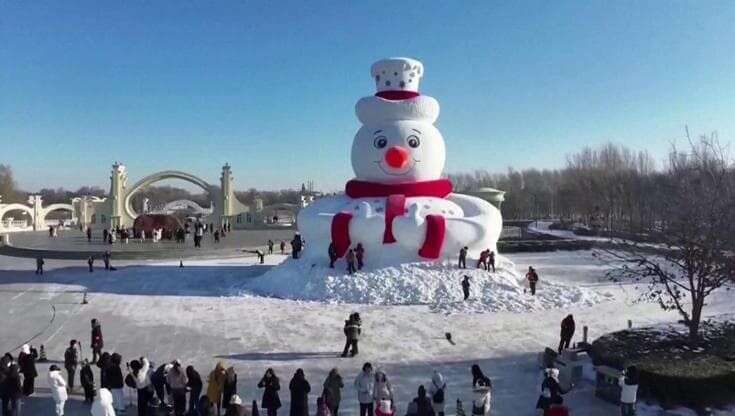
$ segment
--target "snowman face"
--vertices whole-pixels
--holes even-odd
[[[445,144],[440,132],[430,123],[415,121],[405,120],[387,122],[383,124],[372,124],[363,126],[356,135],[353,143],[351,157],[353,169],[358,180],[392,184],[432,180],[440,179],[445,164]]]

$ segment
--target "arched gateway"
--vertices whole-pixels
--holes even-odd
[[[229,163],[223,166],[219,186],[212,185],[195,175],[185,172],[174,170],[167,170],[151,174],[141,179],[131,186],[127,185],[128,175],[124,165],[117,163],[112,166],[110,194],[104,199],[81,198],[75,201],[75,208],[82,224],[108,228],[121,227],[131,227],[139,214],[132,208],[132,197],[138,192],[154,183],[168,179],[179,179],[193,184],[203,189],[209,196],[213,204],[211,213],[206,217],[206,221],[218,224],[230,224],[233,218],[243,213],[249,212],[249,208],[235,198],[233,184],[234,180]]]

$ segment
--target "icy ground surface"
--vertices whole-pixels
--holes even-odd
[[[238,390],[245,400],[260,399],[262,392],[254,387],[266,368],[273,367],[284,385],[281,395],[287,413],[289,396],[285,386],[297,367],[304,369],[313,389],[310,399],[311,408],[330,368],[338,366],[346,382],[340,414],[356,415],[356,397],[351,383],[365,360],[386,371],[396,391],[398,414],[403,415],[419,384],[428,385],[433,368],[441,371],[448,380],[448,414],[453,414],[457,397],[466,403],[471,397],[469,366],[477,362],[494,381],[493,415],[532,416],[539,392],[540,378],[535,355],[546,346],[557,346],[560,319],[573,312],[579,329],[575,341],[581,338],[581,326],[589,326],[592,340],[603,333],[624,328],[629,318],[637,326],[674,322],[679,316],[659,309],[658,305],[634,303],[636,287],[613,285],[604,278],[604,270],[587,251],[508,255],[519,276],[531,265],[537,268],[541,279],[538,299],[527,299],[508,269],[492,278],[473,272],[474,296],[493,296],[486,291],[505,289],[507,297],[489,302],[476,299],[464,306],[456,275],[444,286],[433,286],[426,291],[434,298],[417,298],[416,304],[407,296],[386,302],[402,305],[370,305],[358,298],[332,298],[332,303],[259,296],[271,289],[258,278],[284,259],[280,256],[269,256],[265,265],[258,265],[253,258],[185,262],[181,269],[176,262],[117,263],[118,271],[89,273],[79,262],[47,260],[47,272],[41,280],[33,274],[33,259],[0,258],[0,351],[11,351],[31,337],[33,345],[46,344],[49,359],[58,363],[70,338],[83,341],[83,356],[88,356],[89,320],[96,317],[102,321],[107,350],[120,352],[126,360],[144,355],[159,363],[176,358],[193,365],[205,376],[219,359],[235,367],[239,376]],[[619,414],[617,407],[595,399],[591,380],[580,383],[565,398],[575,415],[610,416]],[[360,311],[364,322],[359,357],[351,359],[338,358],[344,343],[342,326],[347,314]],[[53,414],[45,377],[46,366],[39,365],[39,395],[26,400],[24,415]],[[706,311],[710,316],[733,312],[735,301],[725,293],[716,293]],[[67,415],[89,415],[77,394],[67,405]],[[641,415],[660,415],[660,409],[641,404]],[[413,268],[406,282],[418,279],[421,268]],[[451,332],[456,345],[448,343],[443,334]],[[86,290],[90,304],[80,304]],[[317,293],[328,286],[303,290]],[[347,288],[361,283],[343,281]],[[579,299],[562,291],[585,295]],[[337,287],[333,293],[351,293]],[[52,322],[52,305],[57,312]],[[685,411],[671,414],[694,415]],[[440,300],[442,293],[452,298]]]

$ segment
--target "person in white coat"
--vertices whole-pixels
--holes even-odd
[[[116,414],[113,405],[113,397],[111,391],[105,388],[101,388],[95,398],[93,403],[91,407],[91,416],[116,416]]]
[[[440,372],[435,370],[432,377],[432,381],[429,387],[429,395],[432,401],[432,407],[436,416],[445,416],[445,410],[446,384],[443,376]]]
[[[68,397],[67,392],[67,384],[62,375],[58,366],[52,364],[49,369],[48,378],[49,385],[53,399],[55,403],[55,416],[63,416],[65,403]]]
[[[360,407],[360,411],[359,416],[373,416],[373,397],[374,385],[372,364],[368,363],[365,363],[361,372],[355,379],[354,385],[358,395],[358,400]]]

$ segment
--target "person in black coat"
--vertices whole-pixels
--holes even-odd
[[[94,382],[94,377],[92,369],[89,361],[85,359],[82,367],[80,371],[80,382],[84,390],[85,402],[92,403],[94,399],[95,395]]]
[[[277,416],[277,411],[281,406],[281,402],[279,397],[280,383],[272,368],[268,368],[263,377],[258,384],[258,388],[263,388],[264,390],[261,403],[261,408],[266,409],[267,413],[267,416]]]
[[[166,379],[167,372],[172,368],[172,364],[166,362],[166,364],[159,366],[151,375],[150,379],[155,391],[155,393],[158,398],[160,402],[159,408],[163,409],[167,409],[168,407],[166,403],[166,392],[170,393],[170,388],[167,384]]]
[[[289,389],[291,393],[291,401],[290,416],[308,416],[309,411],[308,406],[308,395],[311,390],[310,384],[308,382],[302,369],[297,369],[289,385]]]
[[[471,368],[471,372],[473,377],[472,385],[474,389],[480,382],[485,383],[481,385],[483,385],[491,387],[491,383],[489,377],[485,376],[478,364],[473,364]]]
[[[23,392],[20,379],[20,370],[17,364],[13,362],[11,356],[10,366],[2,368],[4,373],[2,383],[0,383],[0,397],[2,400],[2,415],[17,416],[19,411],[19,405]]]
[[[421,384],[418,389],[417,396],[413,401],[415,404],[416,412],[416,416],[434,416],[435,414],[432,404],[431,399],[427,397],[425,387]]]
[[[572,314],[570,314],[562,320],[561,323],[560,341],[558,349],[558,353],[561,354],[562,350],[569,348],[572,339],[574,335],[575,329],[575,322]]]
[[[105,352],[101,354],[101,355],[96,364],[100,371],[100,388],[105,388],[109,390],[110,388],[108,381],[108,375],[109,371],[112,366],[111,356],[109,352]]]
[[[74,389],[75,374],[79,363],[79,354],[76,340],[71,340],[69,346],[66,350],[64,356],[64,366],[67,372],[67,380],[68,386],[70,391]]]
[[[99,357],[104,346],[104,341],[103,339],[101,325],[97,319],[91,319],[91,333],[90,346],[93,354],[91,363],[96,363]]]
[[[552,405],[559,405],[563,404],[563,399],[562,395],[568,392],[561,389],[558,379],[559,374],[559,370],[555,368],[547,368],[545,371],[545,377],[542,383],[541,389],[542,391],[537,403],[536,408],[541,409],[546,413],[551,406]]]
[[[223,388],[223,392],[222,406],[225,410],[230,406],[230,402],[233,395],[237,394],[237,375],[233,367],[229,367],[225,373],[225,378]]]
[[[38,357],[36,350],[32,348],[27,344],[22,346],[21,351],[18,356],[18,362],[19,370],[23,375],[23,380],[22,391],[24,396],[31,396],[34,392],[35,379],[38,375],[36,367],[36,360]]]
[[[189,413],[193,415],[197,415],[199,399],[203,388],[203,383],[200,374],[195,370],[193,366],[189,365],[186,369],[187,383],[187,387],[190,393],[189,400]]]

